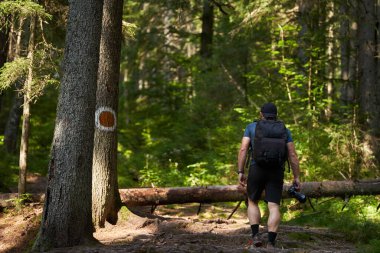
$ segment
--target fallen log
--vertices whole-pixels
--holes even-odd
[[[129,207],[138,206],[150,206],[172,204],[195,203],[230,202],[245,200],[245,188],[235,185],[229,185],[225,186],[184,187],[152,188],[141,188],[119,189],[120,194],[123,204]],[[358,195],[380,195],[380,179],[374,180],[348,181],[305,182],[301,184],[302,188],[302,193],[311,198],[330,197],[343,197]],[[0,194],[0,206],[4,207],[13,205],[12,200],[18,197],[18,193],[10,193],[6,194]],[[40,193],[30,194],[30,201],[37,202],[42,202],[44,198],[44,194]],[[283,198],[290,198],[287,192],[291,185],[285,183],[283,191]]]
[[[130,207],[134,206],[159,205],[173,204],[192,203],[228,202],[245,200],[245,188],[235,185],[230,185],[226,186],[215,186],[193,187],[180,187],[158,188],[142,188],[120,189],[119,191],[123,204]],[[350,181],[335,181],[313,182],[308,182],[302,183],[302,193],[311,198],[330,197],[341,197],[357,195],[380,195],[380,179],[376,180]],[[283,191],[283,198],[290,198],[288,191],[290,184],[285,184]]]

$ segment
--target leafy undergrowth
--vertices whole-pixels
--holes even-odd
[[[355,244],[360,251],[361,252],[380,252],[380,212],[377,208],[379,204],[379,198],[374,196],[367,196],[363,197],[355,197],[343,200],[338,198],[327,198],[316,200],[312,200],[314,211],[309,203],[302,206],[298,206],[298,210],[286,212],[283,219],[285,224],[291,225],[312,226],[325,227],[344,235],[347,240]],[[298,205],[294,204],[288,203],[288,209]]]

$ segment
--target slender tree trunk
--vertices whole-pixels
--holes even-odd
[[[60,88],[55,129],[48,172],[48,179],[45,202],[40,231],[34,245],[33,251],[45,251],[50,248],[72,246],[85,243],[93,240],[92,209],[91,201],[92,191],[92,168],[94,133],[94,119],[96,100],[97,74],[99,59],[99,50],[102,20],[102,13],[103,1],[99,0],[74,0],[70,1],[65,51],[63,63],[63,75]]]
[[[2,68],[7,60],[7,55],[9,43],[8,44],[9,32],[9,27],[4,25],[1,27],[0,28],[0,68]],[[0,91],[0,113],[2,110],[2,103],[3,93],[4,92]],[[8,18],[9,17],[2,17],[0,20],[1,23],[4,24],[7,22]],[[3,1],[1,0],[0,0],[1,3]]]
[[[326,57],[327,55],[326,70],[325,68],[327,83],[326,81],[327,103],[327,107],[326,105],[325,115],[328,121],[329,121],[332,115],[332,111],[333,95],[334,91],[333,82],[335,75],[335,70],[334,47],[335,49],[334,43],[335,39],[334,28],[334,23],[332,23],[332,19],[334,16],[334,4],[331,0],[327,5],[328,10],[327,11],[327,18],[326,22],[328,23],[327,34],[327,44]]]
[[[7,153],[16,153],[17,149],[17,143],[19,131],[19,125],[22,113],[21,107],[24,102],[23,98],[24,96],[20,91],[22,88],[22,84],[23,80],[18,80],[14,86],[15,88],[15,92],[12,107],[10,111],[4,133],[4,141]],[[21,42],[23,31],[23,26],[25,19],[20,16],[18,29],[14,30],[14,22],[12,22],[9,38],[10,43],[8,51],[8,60],[11,61],[21,56]],[[15,38],[13,38],[13,33],[17,34]]]
[[[8,26],[1,25],[3,26],[1,27],[0,28],[0,68],[4,66],[4,65],[7,60],[7,56],[9,43],[8,42],[9,34],[9,30]],[[6,18],[0,18],[0,23],[1,21],[4,25],[7,20]]]
[[[16,44],[14,45],[14,49],[13,53],[11,53],[10,59],[15,59],[21,56],[21,42],[23,30],[24,22],[25,22],[25,18],[23,17],[19,17],[19,24],[18,28],[16,32]]]
[[[212,55],[212,47],[213,35],[214,11],[214,7],[210,0],[203,0],[203,7],[202,24],[201,43],[200,54],[202,58],[207,59],[211,57]]]
[[[96,124],[94,140],[93,174],[92,189],[92,197],[93,219],[95,227],[104,227],[106,219],[110,224],[116,224],[118,217],[118,212],[121,207],[121,202],[118,190],[117,173],[117,123],[118,101],[118,87],[120,72],[120,62],[122,30],[122,20],[123,0],[109,0],[104,2],[103,11],[102,33],[101,37],[98,76],[98,81],[96,99]]]
[[[24,194],[26,191],[26,181],[27,171],[28,163],[27,165],[29,145],[30,125],[30,99],[31,87],[33,79],[33,66],[34,58],[35,36],[35,32],[36,18],[32,16],[30,23],[30,33],[28,49],[28,56],[27,56],[30,61],[28,69],[28,75],[24,85],[24,94],[23,113],[22,130],[20,147],[19,168],[18,194]]]
[[[347,2],[343,1],[340,8],[340,13],[343,18],[340,24],[340,40],[341,56],[340,61],[341,59],[341,80],[342,78],[341,95],[340,100],[345,104],[349,104],[353,102],[353,91],[350,85],[350,52],[351,54],[350,45],[350,27],[349,10],[350,8]]]
[[[12,105],[5,128],[4,135],[4,142],[5,150],[9,153],[16,153],[17,149],[18,136],[20,120],[21,119],[23,100],[23,96],[16,90],[13,100]],[[16,89],[20,89],[22,85],[21,86],[20,81],[17,81],[16,88]]]

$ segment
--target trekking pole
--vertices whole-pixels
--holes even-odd
[[[252,152],[251,148],[249,148],[248,155],[247,154],[244,168],[245,170],[247,167],[247,172],[248,172],[250,164],[251,158],[251,152]],[[240,200],[234,209],[233,209],[232,213],[228,216],[227,220],[229,220],[237,210],[240,206],[243,201],[242,199],[241,202]],[[247,204],[247,197],[246,195],[245,201]]]
[[[229,220],[240,206],[243,200],[239,201],[239,202],[232,212],[228,217],[227,220]]]

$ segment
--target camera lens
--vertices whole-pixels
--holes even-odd
[[[295,198],[301,203],[305,203],[306,201],[306,196],[303,194],[299,192],[297,192],[294,186],[291,186],[288,191],[288,192],[290,196]]]

